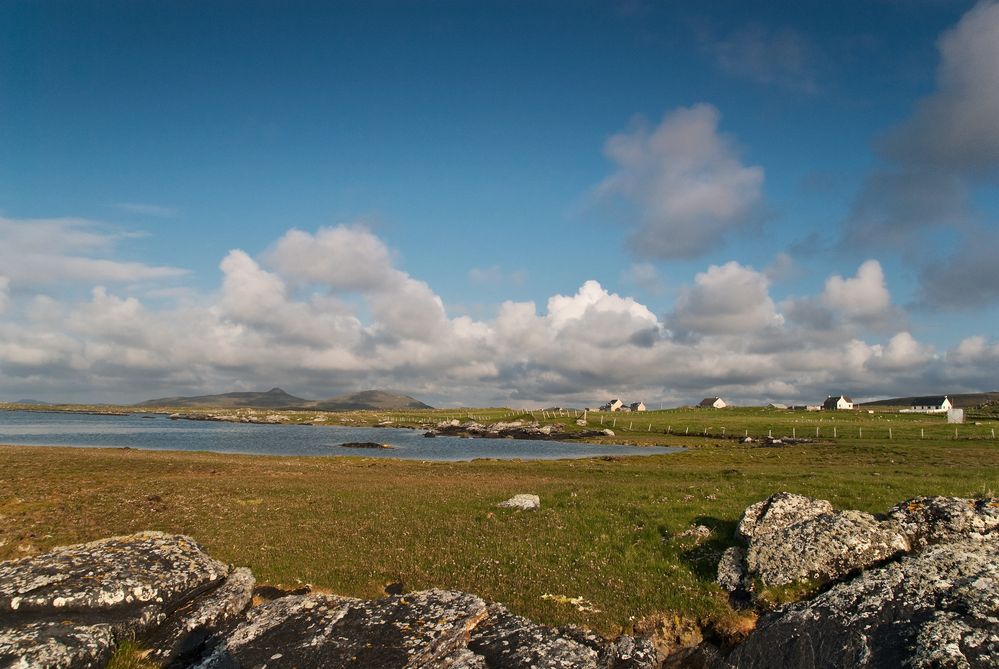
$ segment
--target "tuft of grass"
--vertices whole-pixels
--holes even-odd
[[[146,659],[146,651],[133,640],[126,640],[119,645],[106,665],[106,669],[161,669],[159,664]]]

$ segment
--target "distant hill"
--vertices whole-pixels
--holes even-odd
[[[279,388],[273,388],[265,392],[234,392],[221,394],[187,397],[168,397],[149,400],[133,405],[139,407],[226,408],[312,409],[334,411],[359,410],[417,409],[427,409],[431,407],[411,397],[386,391],[371,390],[337,396],[324,400],[310,400],[291,395]]]
[[[999,391],[992,392],[955,394],[939,393],[939,395],[946,394],[955,408],[971,408],[980,406],[988,402],[992,402],[999,401]],[[928,395],[922,395],[873,401],[860,404],[860,406],[870,407],[889,406],[912,406],[912,400],[918,397],[925,397]]]
[[[428,409],[433,408],[409,396],[386,391],[374,390],[370,390],[355,393],[342,395],[312,403],[312,408],[335,411],[358,410],[371,409],[375,410],[398,409]]]
[[[47,406],[53,403],[48,402],[30,399],[21,399],[13,401],[12,404],[29,405]]]
[[[308,406],[312,401],[291,395],[276,387],[264,392],[234,392],[221,394],[187,397],[169,397],[148,400],[134,405],[140,407],[195,407],[240,408],[298,408]]]

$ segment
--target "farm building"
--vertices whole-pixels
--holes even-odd
[[[623,402],[619,399],[614,399],[599,408],[600,411],[608,411],[612,412],[619,411],[623,406]]]
[[[719,397],[709,397],[703,399],[697,406],[700,408],[724,408],[728,406],[726,402]]]
[[[642,402],[635,402],[630,405],[630,410],[634,412],[642,412],[646,411],[646,405]]]
[[[852,410],[854,406],[853,400],[847,396],[843,395],[838,396],[828,396],[821,407],[825,410]]]
[[[915,397],[911,398],[910,403],[911,408],[901,410],[902,413],[945,413],[954,408],[952,403],[947,396],[943,396],[933,396]]]
[[[788,405],[781,403],[771,403],[767,405],[767,408],[774,409],[782,409],[780,410],[788,409]]]

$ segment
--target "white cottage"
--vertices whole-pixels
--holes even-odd
[[[646,406],[643,402],[635,402],[630,405],[630,410],[634,412],[643,412],[647,411]]]
[[[821,407],[825,410],[852,410],[854,407],[854,403],[852,399],[847,396],[841,395],[839,396],[828,396]]]
[[[599,408],[600,411],[604,411],[615,412],[620,410],[624,406],[623,402],[619,399],[614,399]]]
[[[697,406],[700,408],[724,408],[728,405],[724,400],[719,397],[709,397],[703,399]]]
[[[946,395],[942,396],[929,396],[912,398],[911,403],[911,411],[925,413],[944,413],[953,408],[953,404]]]

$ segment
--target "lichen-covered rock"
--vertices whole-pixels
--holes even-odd
[[[134,636],[142,637],[164,621],[174,610],[215,587],[226,578],[229,568],[212,558],[195,542],[187,537],[156,532],[147,532],[54,549],[46,554],[0,563],[0,667],[101,667],[120,640]]]
[[[85,610],[109,615],[150,604],[162,609],[170,609],[194,595],[219,583],[229,574],[227,566],[212,558],[195,542],[188,537],[157,532],[144,532],[138,534],[112,538],[56,549],[41,555],[0,563],[0,615],[55,614],[61,611]]]
[[[751,505],[743,512],[736,530],[736,538],[749,543],[757,534],[763,534],[825,514],[832,513],[834,509],[830,502],[790,493],[781,492],[773,495],[766,500]]]
[[[658,666],[657,650],[652,642],[644,637],[640,639],[627,635],[623,635],[612,641],[608,641],[594,633],[574,625],[568,625],[555,629],[537,626],[544,632],[551,636],[557,635],[590,648],[597,653],[597,668],[602,669],[652,669]],[[565,660],[554,655],[549,657],[555,666],[563,666],[558,663]],[[496,607],[507,615],[511,615],[502,607]],[[532,621],[525,621],[533,626]]]
[[[723,553],[717,567],[717,582],[722,589],[731,594],[745,597],[752,591],[753,587],[747,571],[745,551],[741,547],[736,546],[727,548]]]
[[[489,616],[474,630],[468,645],[469,649],[484,658],[488,667],[500,669],[531,669],[535,667],[575,669],[599,669],[599,653],[596,649],[560,634],[550,628],[536,624],[525,618],[511,614],[503,605],[491,605],[489,609]]]
[[[838,584],[812,600],[791,605],[762,618],[754,632],[724,660],[721,666],[745,669],[772,667],[838,668],[963,667],[970,669],[999,666],[999,564],[994,557],[999,549],[999,536],[993,534],[981,539],[931,546],[922,552],[868,571],[850,581]]]
[[[204,669],[266,666],[270,669],[285,667],[360,667],[393,669],[438,667],[445,669],[460,661],[471,668],[469,655],[463,652],[470,632],[486,617],[486,605],[479,597],[459,592],[430,590],[371,601],[319,594],[284,597],[251,610],[246,620],[227,633],[210,655],[196,666]]]
[[[540,496],[532,494],[517,494],[511,498],[496,505],[502,508],[511,508],[523,511],[537,511],[540,507]]]
[[[968,538],[980,538],[988,534],[999,531],[999,499],[968,499],[948,497],[918,497],[898,504],[888,512],[887,519],[895,523],[906,536],[915,550],[928,545]]]
[[[196,659],[212,635],[239,619],[250,604],[254,593],[255,580],[249,569],[241,568],[233,571],[223,584],[205,596],[191,603],[189,607],[172,615],[143,643],[151,649],[150,658],[166,666],[183,666],[183,661]]]
[[[879,521],[869,514],[858,511],[850,510],[813,516],[782,527],[771,524],[766,533],[757,529],[746,555],[746,564],[750,574],[757,577],[766,585],[780,586],[807,581],[824,582],[842,577],[859,569],[874,565],[909,550],[908,541],[893,525]]]
[[[116,633],[112,625],[107,623],[83,624],[51,620],[25,623],[8,627],[0,627],[0,667],[7,669],[70,668],[92,668],[103,667],[112,654],[116,641]]]

